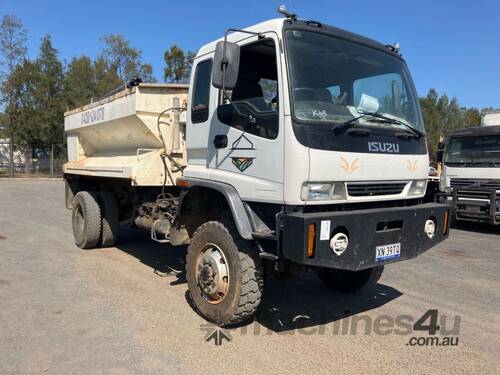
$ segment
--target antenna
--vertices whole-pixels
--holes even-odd
[[[290,20],[295,21],[297,20],[297,15],[294,13],[288,11],[285,5],[280,5],[278,9],[278,13],[279,13],[285,17]]]

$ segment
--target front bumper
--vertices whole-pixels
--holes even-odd
[[[305,265],[357,271],[377,266],[413,258],[428,250],[448,237],[449,222],[448,218],[450,206],[445,204],[431,203],[426,203],[413,206],[405,207],[371,209],[336,212],[298,213],[283,214],[282,221],[282,253],[285,258],[294,262]],[[335,255],[330,248],[330,239],[338,230],[348,234],[349,242],[346,251],[341,255]],[[384,260],[376,260],[376,247],[400,243],[400,257]],[[424,231],[424,223],[430,218],[436,221],[436,234],[430,239]],[[314,224],[315,228],[313,257],[308,255],[309,224]],[[321,234],[322,225],[328,227],[326,222],[330,222],[330,229],[329,234],[323,231],[323,240]]]
[[[462,188],[457,188],[453,190],[452,197],[453,210],[456,220],[462,220],[487,223],[495,225],[500,224],[500,195],[493,189],[487,189],[479,187],[466,187]]]

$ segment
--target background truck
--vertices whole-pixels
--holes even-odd
[[[500,125],[500,110],[486,110],[488,111],[483,111],[481,119],[481,126],[495,126]]]
[[[149,231],[153,240],[187,246],[186,271],[190,299],[201,316],[220,325],[232,325],[252,317],[260,302],[265,279],[274,275],[293,275],[304,269],[313,269],[327,286],[337,291],[354,292],[377,282],[386,264],[416,257],[448,236],[448,205],[423,202],[430,162],[415,88],[397,46],[384,45],[358,35],[314,21],[302,21],[282,8],[285,18],[267,21],[243,30],[228,30],[222,39],[202,46],[195,57],[189,86],[134,83],[114,95],[66,113],[65,126],[68,137],[69,162],[65,165],[66,203],[71,210],[75,242],[81,249],[113,245],[116,241],[120,221]]]
[[[491,117],[495,113],[487,113],[483,119],[482,126],[458,130],[447,139],[444,146],[443,168],[440,183],[440,189],[441,193],[437,195],[439,201],[452,203],[455,219],[462,220],[491,223],[496,225],[500,224],[500,119],[496,126],[492,124],[496,117]]]

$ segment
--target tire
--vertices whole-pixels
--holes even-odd
[[[333,269],[321,269],[317,271],[318,277],[326,286],[332,290],[343,293],[354,293],[359,291],[368,289],[376,285],[380,278],[384,270],[384,266],[379,266],[368,269],[359,271],[352,271]]]
[[[99,243],[99,246],[104,247],[109,247],[114,246],[118,238],[119,222],[119,207],[116,199],[112,193],[105,191],[98,191],[97,196],[101,212],[101,235]]]
[[[94,194],[86,191],[80,191],[74,197],[72,206],[72,225],[75,242],[78,247],[84,249],[88,249],[95,248],[99,242],[101,231],[101,214],[98,202]]]
[[[249,319],[253,316],[260,303],[263,291],[263,285],[262,266],[255,243],[242,239],[232,222],[210,221],[200,226],[194,233],[188,248],[186,264],[186,274],[191,302],[196,311],[207,320],[222,326],[231,326]],[[225,274],[227,283],[218,283],[228,288],[218,294],[210,295],[204,292],[201,285],[207,280],[207,274],[214,267],[207,266],[206,258],[212,261],[213,254],[220,257],[219,266],[224,272],[215,273],[215,277]]]

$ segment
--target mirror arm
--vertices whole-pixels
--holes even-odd
[[[242,117],[247,117],[251,121],[252,117],[249,115],[244,115],[237,107],[229,97],[226,92],[225,87],[225,76],[226,68],[228,63],[226,53],[227,37],[230,32],[237,32],[244,33],[257,36],[259,40],[264,38],[263,34],[258,32],[253,32],[245,30],[231,28],[226,30],[224,34],[223,54],[222,63],[222,91],[223,97],[225,97],[233,107],[238,114],[238,115]]]
[[[222,65],[222,69],[223,73],[222,76],[222,89],[224,93],[225,87],[225,73],[226,67],[228,63],[226,54],[227,54],[226,50],[227,40],[228,34],[231,32],[238,32],[257,36],[259,40],[264,38],[264,37],[262,33],[257,32],[253,32],[245,30],[239,29],[230,28],[225,31],[224,36],[223,52]]]

